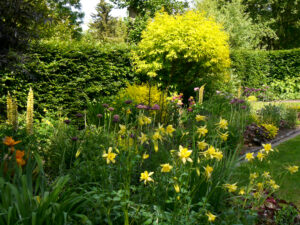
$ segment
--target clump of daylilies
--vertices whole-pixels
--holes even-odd
[[[3,144],[7,146],[9,149],[8,153],[7,153],[5,158],[9,158],[13,155],[15,155],[16,162],[19,166],[23,166],[27,163],[26,162],[24,158],[24,154],[25,155],[24,151],[19,150],[15,150],[15,146],[21,142],[22,141],[15,141],[12,137],[6,136],[3,140]]]

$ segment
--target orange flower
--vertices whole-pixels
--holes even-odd
[[[16,150],[15,156],[16,154],[16,160],[18,165],[21,166],[25,165],[26,162],[23,158],[25,154],[24,151]]]
[[[9,147],[13,147],[17,144],[21,142],[22,141],[16,141],[11,137],[7,136],[3,139],[3,143]]]

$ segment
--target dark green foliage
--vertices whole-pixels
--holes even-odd
[[[26,100],[29,87],[33,87],[35,102],[35,108],[40,114],[44,108],[55,110],[61,109],[63,115],[70,113],[74,113],[84,109],[87,97],[91,99],[97,98],[101,96],[116,94],[119,89],[125,85],[125,82],[137,80],[130,64],[129,57],[130,49],[127,45],[102,46],[81,42],[63,43],[49,42],[32,47],[30,51],[27,55],[29,61],[19,66],[18,70],[13,73],[7,69],[0,72],[1,93],[0,106],[0,110],[3,117],[5,112],[6,97],[8,90],[15,95],[22,110],[26,105]]]
[[[233,70],[238,76],[241,81],[243,86],[253,87],[260,88],[261,85],[271,82],[275,80],[283,80],[289,78],[295,78],[299,77],[300,71],[300,49],[292,49],[294,50],[271,51],[235,51],[231,53],[232,65]]]

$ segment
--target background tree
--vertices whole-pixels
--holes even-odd
[[[182,1],[174,0],[110,0],[120,8],[127,8],[129,13],[129,17],[135,18],[137,16],[143,16],[148,13],[153,17],[156,11],[160,10],[163,7],[165,11],[169,13],[170,14],[174,14],[179,12],[183,12],[184,9],[188,7],[188,3],[187,0]]]
[[[265,43],[268,44],[269,48],[276,49],[281,49],[296,48],[300,47],[300,0],[243,0],[243,2],[247,8],[247,12],[249,12],[252,19],[257,23],[269,23],[271,27],[279,38],[277,40],[265,38]]]
[[[166,13],[171,14],[183,13],[188,7],[188,0],[181,1],[175,0],[110,0],[119,8],[127,8],[130,16],[126,19],[128,39],[129,42],[138,43],[141,39],[141,32],[145,29],[147,22],[150,18],[154,17],[155,13],[163,8]]]
[[[242,4],[242,0],[223,1],[217,0],[197,0],[197,9],[205,12],[207,17],[211,17],[215,18],[217,22],[223,24],[225,30],[229,35],[229,41],[231,49],[248,49],[263,48],[263,39],[276,39],[276,34],[270,27],[265,24],[261,23],[255,23],[250,16],[246,11],[246,6]]]
[[[79,0],[6,0],[0,2],[0,66],[7,62],[8,60],[6,56],[9,50],[21,51],[25,49],[30,41],[35,40],[53,35],[50,28],[52,28],[61,23],[66,23],[66,21],[70,21],[70,27],[74,29],[74,33],[78,34],[80,31],[79,25],[80,25],[83,14],[78,11],[80,8],[80,4]]]
[[[104,41],[115,42],[120,42],[124,41],[126,34],[126,27],[122,19],[115,18],[110,15],[111,11],[113,7],[111,4],[105,2],[105,0],[101,0],[99,4],[96,7],[96,14],[92,14],[93,22],[89,25],[90,29],[89,31],[96,39]]]

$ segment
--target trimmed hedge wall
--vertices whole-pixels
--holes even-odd
[[[263,84],[267,84],[271,82],[275,79],[279,80],[283,80],[287,78],[292,78],[300,76],[300,49],[294,49],[290,50],[268,51],[235,51],[231,53],[232,67],[234,71],[242,82],[242,85],[252,87],[258,87]]]
[[[44,108],[55,110],[62,109],[64,114],[77,112],[83,109],[86,103],[86,96],[91,99],[114,94],[129,81],[132,82],[137,80],[137,76],[133,73],[129,58],[131,48],[125,45],[103,46],[96,46],[90,43],[67,43],[48,42],[33,47],[25,56],[26,62],[20,65],[12,72],[9,70],[0,71],[0,90],[1,94],[0,103],[0,114],[4,116],[6,109],[6,96],[8,91],[15,94],[18,100],[21,109],[25,109],[28,90],[30,86],[34,89],[35,106],[36,110],[41,113]]]
[[[92,43],[76,42],[67,42],[63,43],[53,42],[46,42],[39,45],[35,45],[25,56],[25,62],[17,66],[13,73],[9,68],[0,71],[0,116],[4,119],[6,108],[6,96],[8,91],[14,93],[18,100],[19,105],[21,109],[25,109],[28,90],[32,86],[35,96],[35,108],[37,112],[42,113],[44,108],[55,110],[61,109],[64,114],[73,113],[83,110],[86,103],[86,97],[93,99],[116,94],[120,88],[125,86],[126,82],[133,82],[142,80],[142,78],[136,75],[132,70],[132,66],[130,62],[130,52],[132,47],[125,45],[96,45]],[[236,51],[231,53],[232,67],[244,86],[254,87],[258,87],[264,84],[269,84],[275,80],[283,82],[283,86],[290,86],[285,83],[292,78],[296,81],[300,75],[300,49],[293,50],[273,51]],[[278,89],[282,89],[279,85]]]

